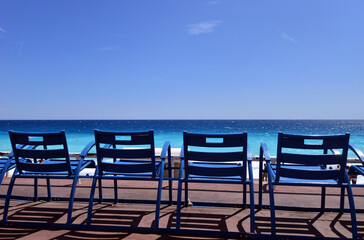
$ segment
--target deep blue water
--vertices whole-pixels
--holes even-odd
[[[0,123],[0,151],[8,151],[11,149],[7,130],[41,132],[66,130],[67,137],[69,148],[71,152],[80,152],[87,143],[93,139],[93,129],[108,130],[134,131],[154,129],[155,134],[156,147],[162,147],[164,141],[170,140],[173,148],[180,148],[182,144],[182,131],[186,131],[208,133],[225,133],[240,132],[244,131],[248,132],[248,141],[254,155],[258,155],[260,142],[265,141],[273,155],[275,155],[277,138],[277,132],[282,131],[287,133],[306,134],[339,134],[347,132],[351,133],[351,142],[364,151],[364,120],[2,120]]]

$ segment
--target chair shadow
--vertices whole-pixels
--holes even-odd
[[[338,213],[338,214],[331,223],[330,226],[331,230],[340,238],[347,238],[347,236],[343,235],[341,231],[336,228],[335,226],[337,223],[344,227],[344,228],[350,232],[352,232],[352,222],[349,220],[340,220],[340,219],[343,215],[343,213]],[[360,239],[364,238],[364,221],[357,221],[358,238]]]
[[[227,239],[229,238],[224,238],[208,237],[204,237],[188,236],[179,236],[167,235],[163,235],[156,239],[159,240],[197,240],[195,239],[202,240],[218,240]]]
[[[59,219],[67,214],[67,209],[61,209],[53,207],[50,207],[44,206],[44,203],[38,203],[30,206],[14,206],[18,209],[8,217],[9,222],[10,221],[19,222],[26,222],[49,223],[54,223]],[[10,211],[14,211],[14,207],[10,207]]]
[[[51,240],[60,240],[79,239],[91,239],[89,240],[96,239],[102,239],[109,240],[118,239],[122,239],[130,235],[129,233],[113,232],[102,232],[84,231],[71,231],[56,237]]]
[[[9,209],[12,213],[9,215],[8,220],[14,222],[30,222],[53,223],[68,212],[65,210],[53,208],[48,208],[43,206],[43,203],[38,203],[34,204],[34,202],[29,203],[30,202],[19,203]],[[12,227],[5,226],[0,228],[0,239],[16,239],[30,235],[39,231],[39,229],[33,228],[32,229],[28,228],[17,227],[11,226]],[[2,218],[2,213],[0,217]]]
[[[226,220],[243,211],[245,209],[238,209],[237,211],[230,215],[217,214],[199,213],[181,213],[181,229],[197,230],[214,231],[228,231]],[[163,235],[158,238],[158,240],[174,239],[175,240],[198,239],[225,239],[227,238],[205,237],[187,236],[167,235]],[[168,219],[167,228],[176,228],[176,213],[172,213]]]
[[[308,237],[324,237],[324,235],[318,231],[318,229],[313,226],[316,221],[324,214],[320,212],[317,216],[312,219],[303,218],[299,218],[293,214],[292,217],[276,217],[276,235],[290,235]],[[255,229],[256,233],[261,234],[271,234],[271,218],[269,217],[255,216]],[[241,225],[239,223],[239,228]],[[257,211],[258,212],[261,210]]]
[[[104,207],[93,211],[91,218],[91,224],[94,225],[109,225],[113,226],[134,227],[138,227],[143,217],[151,213],[151,211],[128,210],[116,209],[107,209],[105,208],[109,208],[109,205]],[[87,220],[84,220],[83,224],[85,224]]]
[[[219,231],[228,231],[228,228],[225,219],[226,219],[226,215],[217,214],[213,214],[191,213],[181,213],[181,225],[180,225],[182,229],[204,230]],[[167,228],[176,228],[176,213],[172,213],[174,214],[171,214],[168,221]]]
[[[126,210],[116,209],[109,209],[111,205],[108,205],[99,209],[93,210],[91,221],[92,225],[129,227],[138,227],[143,217],[151,213],[151,211]],[[114,232],[105,231],[107,232],[98,231],[76,230],[74,231],[70,231],[62,235],[58,236],[54,239],[101,239],[121,239],[126,237],[130,235],[130,233]],[[87,218],[81,223],[86,225]]]
[[[0,227],[0,239],[17,239],[34,233],[38,231],[37,229],[25,229],[18,227]]]

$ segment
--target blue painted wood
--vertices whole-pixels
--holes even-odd
[[[198,161],[202,160],[205,162],[211,161],[212,162],[222,162],[241,161],[242,158],[243,160],[243,152],[204,152],[188,151],[186,158],[187,156],[189,160],[194,160]]]
[[[98,153],[105,158],[117,158],[132,159],[151,158],[153,153],[153,150],[149,149],[121,149],[105,148],[102,147],[98,148]]]
[[[236,134],[207,134],[193,133],[189,133],[186,137],[186,141],[187,141],[189,146],[208,147],[239,147],[243,146],[247,144],[246,141],[248,141],[240,136],[242,135]],[[213,141],[213,139],[216,139],[216,142]],[[223,139],[222,143],[221,139]]]
[[[287,167],[283,166],[280,167],[279,176],[281,178],[283,177],[295,179],[316,180],[327,180],[331,179],[332,180],[336,180],[340,178],[340,175],[341,171],[339,170],[323,170],[319,167],[316,168],[311,170],[307,170],[303,169],[303,167],[299,168],[299,167],[291,169]]]
[[[230,166],[218,166],[217,164],[214,166],[204,166],[204,164],[192,164],[188,166],[188,171],[190,175],[207,176],[214,177],[225,177],[242,176],[244,170],[242,165],[238,166],[237,164],[233,165],[234,164],[230,164]]]
[[[21,171],[36,172],[40,172],[44,173],[53,172],[62,172],[67,171],[69,166],[68,165],[67,163],[60,163],[50,164],[44,163],[40,164],[34,163],[28,163],[24,162],[26,163],[19,163],[19,167],[23,170]]]
[[[123,174],[132,173],[143,173],[147,172],[152,173],[149,175],[152,175],[153,170],[154,172],[158,170],[151,162],[147,163],[138,163],[123,161],[118,161],[114,163],[102,163],[99,167],[102,172],[125,173]]]
[[[279,133],[281,148],[285,148],[308,149],[342,149],[343,145],[345,145],[345,144],[347,140],[346,135],[329,135],[325,136],[315,135],[299,135],[287,134]],[[317,140],[315,141],[309,141],[311,140]]]
[[[51,187],[51,178],[73,179],[69,201],[67,220],[66,224],[71,224],[72,218],[72,212],[76,186],[80,171],[86,167],[91,165],[92,161],[87,161],[84,159],[90,149],[92,144],[87,146],[89,148],[83,150],[83,156],[78,160],[70,160],[68,150],[66,139],[65,131],[46,133],[32,133],[9,131],[9,136],[13,151],[12,157],[15,159],[16,168],[10,182],[5,202],[3,217],[3,222],[7,222],[8,218],[8,209],[10,204],[10,200],[12,196],[12,192],[16,179],[21,178],[34,178],[34,200],[38,201],[38,178],[45,178],[47,182],[47,188],[48,200],[52,200]],[[58,149],[49,149],[51,146]]]
[[[95,138],[97,138],[99,143],[104,144],[108,144],[115,145],[113,144],[124,145],[142,145],[151,144],[151,132],[124,132],[102,131],[97,131],[96,129],[95,134]],[[130,140],[128,140],[128,137],[130,137]]]
[[[178,191],[176,224],[176,228],[180,229],[181,216],[182,188],[183,182],[185,196],[184,205],[188,206],[188,182],[220,183],[227,183],[242,184],[243,188],[243,204],[246,205],[246,198],[247,192],[246,185],[248,184],[250,188],[251,232],[254,232],[254,191],[252,171],[252,156],[248,147],[247,140],[247,133],[229,134],[209,134],[191,133],[183,132],[183,139],[184,143],[181,152],[181,164],[178,187]],[[247,169],[249,172],[249,178],[247,178]],[[199,149],[194,147],[201,147],[204,149]]]
[[[357,239],[357,229],[355,209],[352,191],[348,175],[346,171],[347,156],[349,147],[349,134],[324,136],[312,135],[301,135],[285,134],[280,132],[278,134],[277,155],[276,164],[271,164],[270,155],[266,144],[262,143],[260,149],[260,173],[262,173],[263,158],[265,158],[267,176],[268,180],[270,202],[272,234],[276,235],[274,191],[273,190],[274,185],[314,186],[322,188],[321,210],[324,210],[325,202],[325,187],[341,187],[340,206],[341,211],[344,211],[344,190],[347,190],[351,215],[353,239]],[[304,154],[300,154],[288,153],[289,149],[315,150],[316,155],[312,153]],[[331,169],[327,168],[327,164],[334,164],[340,167],[337,169]],[[259,206],[262,207],[262,191],[259,189]],[[262,174],[259,185],[262,186]],[[317,154],[317,150],[322,151]]]
[[[281,153],[280,157],[280,161],[286,163],[300,164],[317,166],[318,165],[341,164],[340,163],[342,162],[342,158],[341,154],[332,155],[326,154],[319,154],[315,155],[311,154],[301,154],[285,153]]]

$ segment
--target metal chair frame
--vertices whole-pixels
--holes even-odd
[[[34,178],[34,201],[39,201],[38,190],[38,179],[46,179],[47,185],[47,200],[51,202],[53,198],[51,192],[51,184],[50,179],[71,179],[73,181],[70,193],[67,220],[66,224],[71,224],[73,205],[77,183],[80,171],[89,166],[95,163],[92,161],[85,160],[86,155],[93,145],[91,143],[86,146],[80,155],[80,159],[76,160],[70,159],[68,149],[65,132],[66,131],[43,133],[33,133],[9,131],[10,139],[13,151],[16,168],[10,181],[5,201],[3,217],[2,222],[8,222],[8,213],[10,201],[12,197],[12,192],[16,179],[21,178]]]
[[[344,190],[347,189],[352,225],[353,240],[357,238],[357,228],[355,208],[351,186],[346,169],[347,157],[349,145],[349,134],[341,135],[321,136],[285,134],[279,131],[278,135],[277,158],[276,165],[272,166],[269,152],[265,143],[261,143],[260,152],[260,173],[262,173],[262,168],[263,158],[265,159],[268,176],[269,195],[270,203],[272,235],[276,235],[274,192],[273,185],[311,186],[322,187],[321,204],[321,212],[325,207],[325,201],[326,187],[341,187],[340,207],[340,211],[344,211]],[[286,153],[284,149],[322,150],[324,154],[306,154]],[[262,180],[260,175],[259,204],[262,208]],[[329,164],[336,164],[341,167],[338,169],[326,169]],[[328,154],[329,149],[342,149],[341,155],[337,150],[333,150],[333,154]],[[312,140],[316,143],[306,143],[305,140]]]
[[[254,186],[252,166],[252,156],[247,141],[247,133],[227,134],[204,134],[183,132],[183,146],[181,149],[181,157],[178,187],[176,224],[176,228],[180,230],[181,218],[181,211],[182,185],[184,182],[184,207],[188,206],[188,182],[212,183],[239,184],[243,184],[243,206],[247,206],[246,199],[247,192],[246,185],[249,184],[250,188],[250,231],[254,233],[255,225],[255,220],[254,213],[255,209],[254,198]],[[190,147],[214,148],[217,152],[199,151],[190,150]],[[239,151],[220,151],[224,148],[238,148],[242,149]],[[212,205],[220,206],[224,206],[224,204],[215,203]],[[247,177],[247,170],[249,175],[249,180]],[[197,163],[194,167],[194,162]]]
[[[156,204],[155,222],[154,227],[159,228],[159,220],[163,179],[164,181],[163,173],[166,168],[165,161],[168,155],[169,192],[169,200],[168,204],[172,206],[172,186],[171,171],[172,167],[170,142],[165,142],[161,154],[159,162],[155,159],[154,134],[153,130],[141,132],[121,132],[103,131],[95,130],[95,141],[97,156],[97,165],[93,179],[90,196],[87,220],[87,225],[91,225],[92,211],[97,179],[99,184],[99,202],[103,202],[102,189],[102,179],[110,179],[114,180],[114,199],[115,203],[119,202],[117,181],[120,180],[158,181],[158,186]],[[127,145],[129,148],[117,148],[118,145]],[[105,157],[113,160],[111,162],[104,162]],[[125,139],[118,140],[117,137],[125,137]],[[144,147],[138,149],[138,145]],[[144,146],[149,144],[149,148]]]

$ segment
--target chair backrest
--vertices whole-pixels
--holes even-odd
[[[101,175],[103,171],[111,171],[107,169],[108,164],[115,162],[117,159],[126,160],[135,160],[142,159],[152,161],[148,164],[145,164],[145,171],[150,171],[155,177],[156,168],[155,155],[154,134],[153,130],[138,132],[122,132],[104,131],[94,130],[98,165]],[[141,164],[137,165],[130,165],[127,169],[124,165],[123,169],[131,173],[141,171]],[[113,167],[115,170],[116,168],[114,165]],[[109,158],[109,161],[105,160]]]
[[[204,134],[183,132],[183,148],[184,152],[185,166],[186,176],[188,176],[188,161],[197,161],[203,163],[215,163],[217,164],[231,162],[241,162],[244,170],[239,172],[239,176],[241,173],[244,180],[246,177],[246,166],[247,154],[248,150],[247,137],[247,133],[221,134]],[[220,175],[225,175],[222,171]]]
[[[21,174],[23,171],[36,172],[61,172],[66,171],[70,174],[72,173],[65,131],[45,133],[39,133],[21,132],[9,131],[9,134],[14,156],[16,163],[17,169]],[[57,160],[57,164],[38,164],[43,161],[48,159]]]
[[[279,181],[280,177],[285,177],[299,179],[327,180],[329,179],[343,181],[343,177],[345,173],[346,168],[349,140],[350,134],[321,136],[311,135],[301,135],[285,134],[280,132],[278,134],[277,157],[277,168],[275,181]],[[332,165],[332,169],[328,169],[326,165]],[[329,149],[338,150],[333,153]]]

